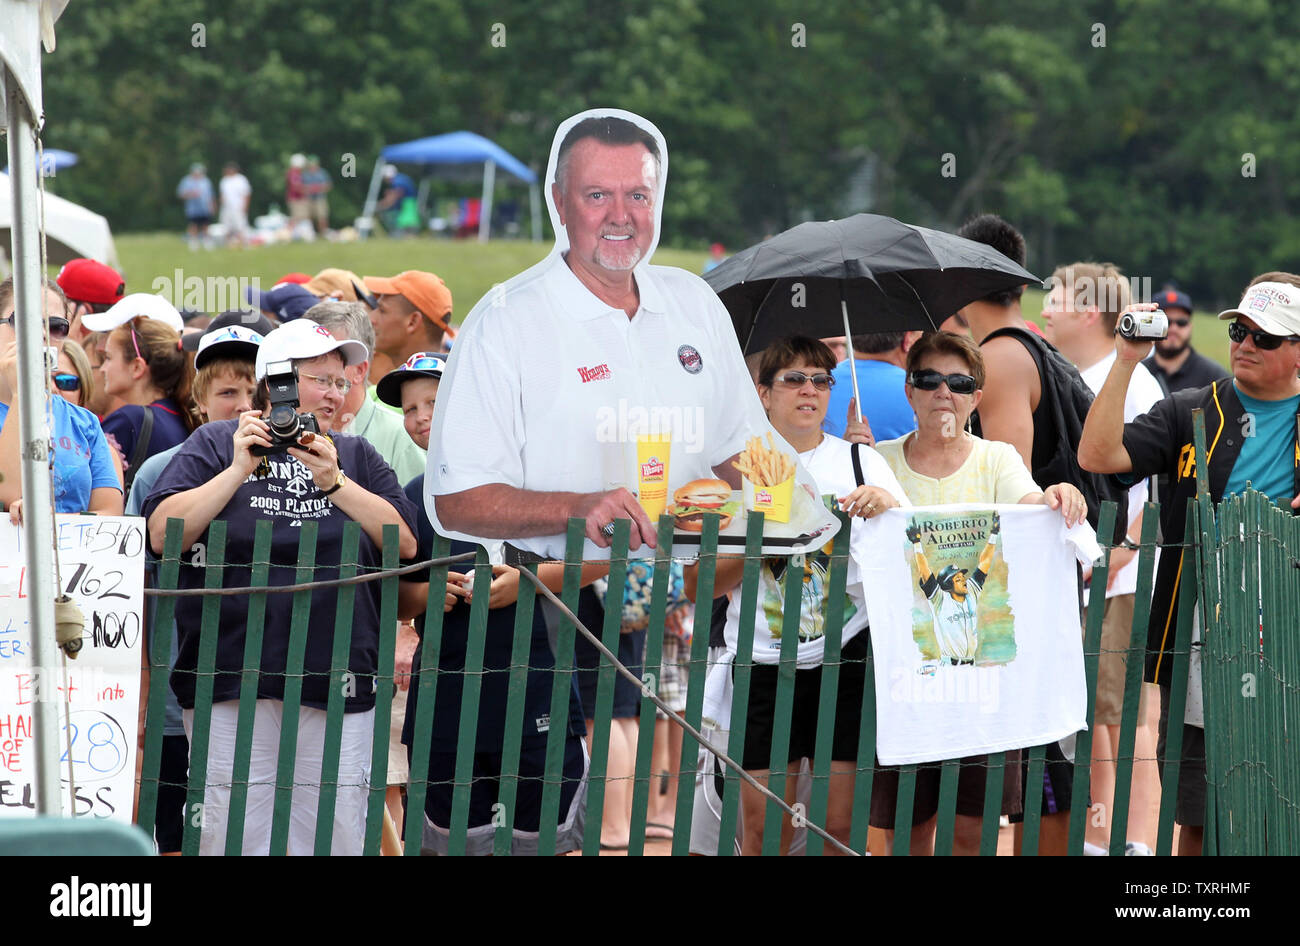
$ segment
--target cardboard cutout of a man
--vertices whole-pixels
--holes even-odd
[[[611,475],[610,455],[642,433],[671,433],[667,493],[695,478],[718,476],[739,489],[741,478],[731,462],[751,436],[771,431],[744,362],[726,310],[711,289],[694,273],[648,263],[658,242],[668,164],[667,146],[657,127],[638,115],[615,109],[593,109],[568,118],[558,129],[551,148],[546,192],[557,243],[546,259],[488,293],[470,313],[450,357],[430,437],[425,506],[438,533],[468,540],[505,539],[510,560],[564,557],[564,531],[571,516],[586,520],[585,558],[607,558],[614,519],[632,519],[631,549],[656,545],[656,529],[629,488],[628,476]],[[773,431],[777,447],[797,456]],[[801,468],[798,482],[811,482]]]

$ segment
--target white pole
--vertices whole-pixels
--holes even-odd
[[[479,232],[478,237],[479,242],[487,242],[490,235],[491,218],[495,176],[495,163],[490,159],[484,162],[483,187],[480,214]]]
[[[362,215],[357,228],[359,237],[364,240],[374,231],[374,213],[378,200],[383,168],[386,162],[381,155],[376,162],[369,187]]]
[[[842,298],[841,303],[845,338],[853,390],[856,416],[859,423],[863,421],[862,406],[859,388],[859,382],[856,372],[855,357],[846,303]]]
[[[53,557],[54,544],[50,466],[50,432],[47,398],[51,396],[45,360],[44,307],[37,197],[36,122],[13,74],[5,67],[4,81],[8,126],[8,158],[13,207],[12,236],[18,367],[18,388],[23,507],[22,543],[30,590],[24,604],[30,635],[34,679],[40,683],[32,706],[35,766],[36,813],[55,816],[63,811],[58,768],[59,705],[57,701],[60,659],[55,637],[54,600],[57,594]],[[7,422],[16,422],[12,409]]]
[[[542,238],[541,204],[539,184],[535,181],[530,184],[530,211],[532,236],[533,242],[540,242]]]

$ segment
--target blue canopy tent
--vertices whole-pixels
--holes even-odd
[[[479,241],[486,241],[489,237],[496,168],[500,168],[513,177],[528,184],[530,188],[530,210],[533,240],[541,240],[540,196],[538,175],[494,142],[468,131],[459,131],[386,146],[382,149],[373,173],[363,215],[362,235],[368,235],[378,199],[385,164],[412,164],[427,169],[435,165],[483,165],[482,205],[479,226]]]

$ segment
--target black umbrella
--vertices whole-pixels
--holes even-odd
[[[793,333],[821,337],[917,329],[932,330],[970,302],[999,291],[1041,280],[990,246],[879,215],[860,214],[842,220],[804,223],[732,256],[704,276],[729,310],[744,353],[761,352],[773,340]]]

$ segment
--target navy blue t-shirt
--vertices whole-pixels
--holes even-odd
[[[488,610],[482,681],[477,722],[476,750],[482,752],[502,752],[516,609],[514,605]],[[466,655],[469,638],[470,605],[462,599],[444,616],[432,728],[432,752],[456,752]],[[540,604],[535,604],[529,655],[521,746],[544,744],[548,737],[554,661]],[[420,509],[416,562],[432,558],[436,534],[422,506],[424,474],[413,479],[406,487],[407,498]],[[585,724],[577,692],[570,682],[569,733],[573,736],[585,736]],[[412,744],[418,701],[418,686],[411,686],[401,741],[408,746]],[[450,555],[477,551],[477,545],[452,539]],[[464,574],[474,567],[473,562],[453,564],[448,573]],[[429,582],[429,572],[405,574],[403,581]],[[415,629],[423,643],[425,614],[415,618]],[[411,673],[416,674],[420,668],[420,648],[416,650]]]
[[[153,426],[145,458],[161,453],[184,442],[189,436],[181,410],[174,400],[166,398],[154,402],[146,408],[138,405],[125,405],[107,415],[102,422],[104,432],[113,436],[122,452],[124,464],[130,464],[142,428],[144,413],[148,409],[153,415]]]
[[[318,527],[314,581],[337,579],[342,534],[349,517],[317,489],[306,467],[288,453],[268,456],[264,475],[251,474],[216,518],[228,522],[223,586],[240,587],[252,585],[251,562],[256,523],[265,518],[273,523],[268,585],[295,584],[302,524],[314,521]],[[232,436],[238,420],[212,422],[197,429],[172,459],[145,502],[144,513],[148,518],[165,497],[203,485],[229,467],[233,454]],[[345,712],[363,712],[375,706],[373,677],[378,668],[380,581],[353,585],[349,670],[355,677],[354,693],[345,697]],[[329,587],[312,590],[302,693],[302,705],[325,709],[327,702],[339,588]],[[340,467],[349,479],[392,504],[414,533],[417,511],[407,499],[390,467],[364,438],[334,434]],[[213,702],[238,699],[248,621],[249,597],[222,596]],[[283,699],[288,645],[296,594],[267,594],[258,698]],[[178,653],[170,684],[183,708],[193,709],[203,603],[201,595],[177,598]],[[203,532],[194,546],[183,551],[178,587],[188,589],[204,587],[209,530]],[[377,569],[383,564],[380,551],[362,530],[358,556],[359,572]]]

